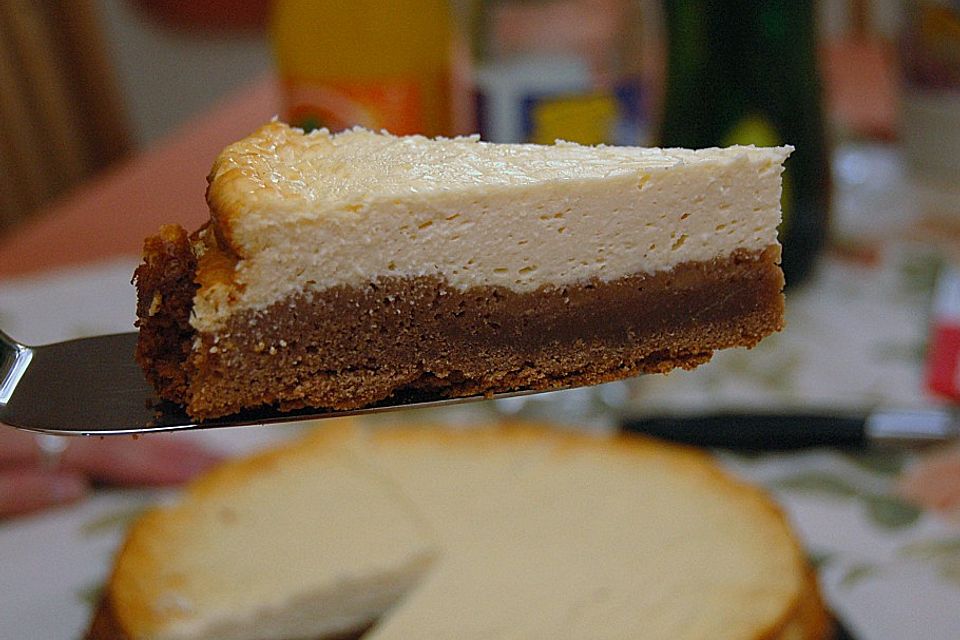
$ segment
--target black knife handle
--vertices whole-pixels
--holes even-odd
[[[716,414],[685,416],[627,417],[621,421],[621,429],[626,432],[643,434],[671,441],[706,447],[746,450],[788,450],[815,447],[857,447],[866,445],[865,417],[852,417],[833,415],[781,413],[720,413]]]

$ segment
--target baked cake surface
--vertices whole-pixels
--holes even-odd
[[[597,438],[526,425],[457,431],[404,427],[368,431],[340,423],[278,453],[229,464],[189,490],[178,504],[152,512],[137,523],[120,551],[105,599],[113,635],[92,632],[90,640],[241,638],[248,640],[322,638],[348,629],[343,622],[352,620],[357,631],[376,621],[363,638],[497,639],[788,639],[827,638],[825,614],[804,558],[781,513],[761,491],[730,479],[705,455],[644,440]]]
[[[736,147],[700,150],[488,144],[471,138],[429,140],[355,130],[333,135],[323,130],[307,134],[275,121],[222,152],[209,177],[210,224],[188,239],[183,230],[167,229],[148,242],[139,274],[141,334],[148,334],[138,356],[163,397],[184,403],[195,418],[212,417],[255,406],[354,408],[409,391],[456,395],[601,382],[638,373],[699,365],[717,348],[752,345],[782,325],[782,286],[776,230],[780,216],[780,171],[790,148]],[[179,341],[150,337],[180,326]],[[166,301],[192,299],[189,310]],[[186,371],[179,377],[161,371]]]
[[[134,525],[120,554],[110,585],[110,601],[123,633],[131,638],[228,640],[257,640],[332,637],[367,626],[417,584],[435,554],[434,536],[423,519],[397,491],[396,487],[374,470],[356,460],[348,441],[354,436],[344,429],[331,429],[316,434],[309,443],[222,466],[191,486],[177,505],[150,513]]]

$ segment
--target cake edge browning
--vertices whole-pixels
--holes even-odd
[[[194,282],[197,269],[197,260],[193,252],[190,239],[186,231],[178,225],[163,225],[157,235],[146,238],[143,248],[143,261],[136,270],[133,279],[138,294],[136,327],[140,330],[135,357],[147,379],[161,398],[182,403],[186,396],[190,381],[188,363],[195,332],[189,321],[195,295],[198,285]]]
[[[667,272],[640,274],[610,282],[592,281],[563,287],[544,287],[534,293],[518,293],[496,286],[457,291],[435,277],[385,278],[365,287],[337,287],[286,298],[264,310],[241,311],[217,334],[198,333],[189,325],[190,301],[204,275],[196,272],[198,262],[183,231],[148,239],[145,263],[137,271],[141,331],[138,359],[162,398],[184,404],[194,419],[209,419],[268,405],[285,411],[312,406],[347,411],[390,399],[434,398],[485,395],[523,389],[547,390],[602,383],[640,374],[691,368],[708,361],[715,350],[737,346],[752,347],[766,335],[783,328],[783,276],[779,266],[779,245],[771,246],[760,252],[741,250],[709,262],[685,263]],[[198,270],[209,262],[205,253]]]
[[[104,595],[95,606],[92,618],[83,640],[140,640],[130,635],[124,628],[115,611],[111,598]],[[365,626],[357,631],[318,638],[317,640],[360,640],[371,627]]]

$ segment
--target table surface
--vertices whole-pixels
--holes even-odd
[[[636,379],[613,388],[630,409],[655,412],[725,407],[923,405],[930,401],[922,386],[922,356],[931,288],[939,258],[928,246],[897,242],[878,242],[870,262],[835,254],[825,255],[811,283],[788,294],[788,328],[751,351],[729,350],[695,371]],[[262,78],[182,128],[164,142],[84,186],[0,241],[0,326],[28,344],[131,329],[135,294],[129,281],[142,239],[163,223],[176,222],[193,229],[207,218],[203,180],[217,152],[275,114],[279,99],[271,78]],[[960,639],[960,522],[904,502],[895,493],[897,478],[919,459],[915,452],[847,453],[824,449],[792,454],[767,454],[757,457],[719,456],[732,472],[769,489],[788,514],[811,556],[816,560],[825,597],[858,639]],[[80,634],[127,524],[145,508],[170,495],[164,492],[103,490],[86,503],[0,524],[0,637],[76,638]],[[600,394],[609,399],[609,388],[531,398],[520,407],[523,416],[562,415],[602,428],[608,415],[598,412]],[[261,428],[186,435],[239,454],[288,436],[290,428]],[[888,190],[898,185],[887,180],[884,194],[861,194],[857,205],[838,197],[838,208],[869,212],[869,224],[875,227],[883,208],[901,206]],[[440,419],[490,418],[517,407],[481,402],[440,415]],[[866,149],[863,158],[883,158],[876,149]],[[842,229],[857,231],[857,222],[843,221]]]

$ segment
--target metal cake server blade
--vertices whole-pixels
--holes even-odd
[[[478,400],[532,394],[540,391],[525,390],[486,396],[481,395],[453,398],[417,395],[393,398],[380,404],[355,410],[339,411],[308,409],[283,412],[271,409],[253,410],[198,423],[187,415],[179,404],[159,400],[134,359],[138,333],[114,334],[33,347],[22,345],[0,332],[0,423],[24,430],[61,435],[114,435],[269,424],[381,412],[400,409],[442,406]]]

